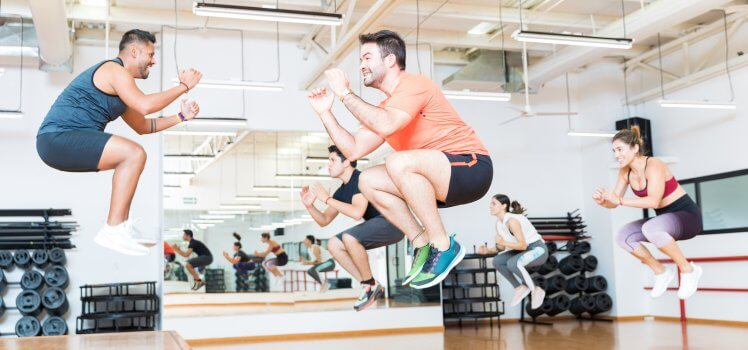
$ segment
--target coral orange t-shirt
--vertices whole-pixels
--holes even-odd
[[[404,73],[391,96],[380,103],[379,108],[389,107],[404,111],[412,117],[411,123],[384,139],[395,150],[432,149],[451,154],[473,154],[489,155],[487,150],[478,137],[474,129],[465,123],[455,110],[435,83],[425,76]]]

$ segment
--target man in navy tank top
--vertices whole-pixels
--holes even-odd
[[[124,33],[119,45],[119,53],[116,58],[98,63],[80,74],[64,89],[47,114],[37,134],[37,150],[40,157],[49,167],[68,172],[96,172],[102,170],[114,170],[109,213],[106,221],[95,237],[95,243],[128,255],[147,255],[156,241],[140,237],[136,234],[129,216],[130,206],[146,161],[146,155],[142,146],[128,139],[104,132],[106,125],[121,116],[126,123],[139,134],[156,133],[196,117],[199,112],[198,103],[182,100],[180,112],[175,115],[159,118],[145,118],[145,116],[160,111],[196,85],[201,79],[201,73],[193,69],[179,71],[180,85],[159,93],[145,94],[136,86],[135,79],[148,79],[150,68],[155,64],[154,35],[145,31],[134,29]]]

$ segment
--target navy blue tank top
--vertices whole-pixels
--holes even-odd
[[[101,62],[83,72],[68,85],[58,97],[52,106],[39,129],[38,134],[76,130],[92,130],[103,131],[108,123],[115,120],[124,113],[127,107],[123,101],[116,95],[107,94],[96,87],[93,81],[94,74],[102,65],[108,62],[115,62],[123,66],[123,63],[119,57],[114,59]]]

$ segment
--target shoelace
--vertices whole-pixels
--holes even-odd
[[[429,255],[422,269],[424,271],[426,271],[433,272],[440,256],[442,252],[439,252],[438,248],[431,246],[430,245]]]

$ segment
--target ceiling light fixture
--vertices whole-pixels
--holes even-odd
[[[202,2],[193,2],[193,14],[200,16],[219,17],[267,21],[297,23],[313,24],[337,26],[342,24],[343,15],[336,13],[332,13],[279,9],[270,8],[206,3]]]

